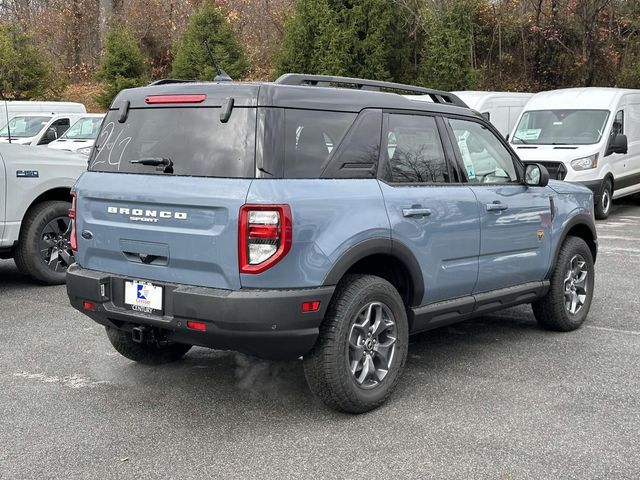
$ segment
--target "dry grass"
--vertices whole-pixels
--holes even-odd
[[[60,100],[63,101],[67,101],[80,102],[86,106],[87,112],[96,113],[104,113],[106,110],[96,102],[95,97],[102,92],[103,86],[98,83],[83,83],[79,84],[71,84],[66,87],[62,93]]]

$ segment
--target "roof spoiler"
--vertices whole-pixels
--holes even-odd
[[[449,92],[410,85],[397,83],[337,76],[315,75],[288,73],[279,77],[274,83],[284,85],[344,88],[335,86],[336,84],[349,85],[355,86],[357,89],[373,91],[392,90],[400,91],[420,95],[428,95],[434,103],[449,104],[468,108],[468,106],[457,96]]]
[[[153,82],[148,85],[149,86],[154,86],[170,84],[183,83],[193,83],[197,81],[195,80],[181,79],[174,79],[168,78],[166,79],[161,79]]]

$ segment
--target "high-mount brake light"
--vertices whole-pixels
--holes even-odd
[[[72,206],[68,212],[68,216],[71,222],[70,244],[72,251],[77,251],[77,241],[76,224],[76,220],[77,212],[76,214],[77,204],[77,194],[74,192],[72,192]]]
[[[206,98],[206,94],[175,94],[171,95],[150,95],[145,98],[145,104],[171,104],[194,103],[202,103]]]
[[[292,239],[292,228],[291,211],[289,205],[252,205],[248,204],[241,207],[239,218],[239,235],[238,240],[240,273],[257,274],[269,269],[283,258],[290,251]]]

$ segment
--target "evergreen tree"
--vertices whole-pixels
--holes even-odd
[[[0,98],[15,99],[29,99],[43,96],[50,89],[52,78],[52,68],[42,51],[35,43],[32,37],[23,31],[16,25],[0,25]]]
[[[420,66],[420,82],[426,86],[450,91],[455,90],[473,89],[477,82],[477,73],[474,69],[472,63],[473,27],[473,13],[475,6],[475,0],[458,0],[445,5],[442,10],[424,12],[427,16],[427,35]]]
[[[108,107],[120,90],[140,86],[146,83],[146,63],[138,44],[131,34],[121,26],[115,26],[110,29],[106,36],[105,43],[105,52],[101,60],[100,66],[96,73],[96,78],[103,81],[106,85],[105,91],[96,98],[102,106]]]
[[[217,72],[210,59],[205,45],[206,41],[220,66],[234,79],[239,79],[246,73],[247,63],[244,52],[237,35],[232,27],[225,19],[220,10],[206,4],[202,9],[191,17],[189,25],[183,36],[174,46],[174,59],[172,65],[172,75],[177,78],[211,80],[216,76]]]
[[[293,14],[285,18],[284,37],[282,47],[277,57],[276,71],[280,74],[290,72],[342,75],[382,80],[411,81],[413,74],[413,68],[410,57],[411,41],[407,36],[397,6],[387,0],[355,0],[348,2],[337,0],[294,0]]]

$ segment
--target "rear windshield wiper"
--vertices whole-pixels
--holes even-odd
[[[143,158],[130,160],[130,164],[139,164],[147,166],[156,166],[158,171],[162,171],[165,173],[173,173],[173,163],[170,158],[154,157],[147,158]]]

